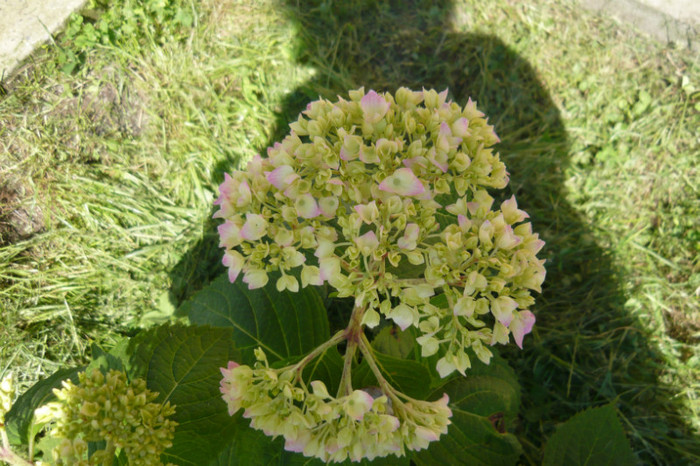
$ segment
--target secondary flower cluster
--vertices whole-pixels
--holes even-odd
[[[354,390],[348,395],[335,398],[330,396],[324,383],[317,380],[310,382],[311,392],[299,378],[300,369],[294,366],[271,370],[262,349],[257,349],[256,354],[258,361],[253,368],[232,362],[222,372],[223,376],[220,389],[232,415],[240,409],[244,409],[244,417],[251,419],[251,427],[261,430],[268,436],[285,438],[285,449],[328,461],[339,462],[349,459],[356,461],[395,454],[402,457],[405,449],[416,450],[427,448],[429,442],[437,440],[441,434],[446,433],[451,415],[447,395],[435,402],[415,400],[403,402],[393,394],[390,399],[375,388],[376,398],[367,390]]]
[[[168,402],[161,404],[151,402],[159,395],[147,389],[144,379],[136,379],[127,384],[125,372],[112,370],[105,375],[96,369],[89,375],[84,372],[79,374],[79,386],[68,380],[63,382],[63,389],[54,391],[59,401],[46,404],[38,414],[46,419],[54,418],[57,422],[50,435],[64,439],[53,452],[57,464],[101,464],[105,462],[110,464],[116,448],[122,449],[132,465],[161,465],[160,456],[164,450],[171,446],[176,423],[166,418],[176,411]],[[84,456],[87,451],[87,442],[107,440],[108,448],[95,452],[87,461]]]
[[[13,374],[9,372],[0,382],[0,428],[3,428],[4,418],[5,414],[10,410],[12,403],[12,399],[14,395],[14,385]]]
[[[534,324],[531,290],[539,291],[545,274],[543,262],[535,256],[544,243],[535,235],[513,196],[494,210],[494,201],[485,188],[505,188],[509,179],[504,165],[490,147],[500,139],[471,99],[464,108],[447,100],[447,92],[400,90],[394,96],[361,89],[349,93],[350,100],[312,102],[291,126],[291,134],[268,150],[267,158],[255,157],[244,170],[227,175],[220,188],[215,217],[225,219],[218,232],[232,283],[240,274],[251,289],[266,285],[269,271],[280,271],[276,289],[297,291],[300,286],[330,284],[342,296],[354,296],[356,307],[367,308],[361,324],[374,328],[384,315],[403,329],[415,325],[422,334],[418,339],[424,357],[442,351],[436,367],[442,377],[458,370],[462,375],[471,364],[465,349],[470,348],[487,364],[492,354],[487,346],[508,343],[511,335],[518,346]],[[447,306],[431,305],[432,297],[445,294]]]

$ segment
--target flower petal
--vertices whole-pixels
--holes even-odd
[[[379,189],[386,192],[407,196],[417,196],[425,192],[425,188],[421,182],[416,176],[410,168],[405,167],[397,169],[394,173],[383,180],[379,185]]]

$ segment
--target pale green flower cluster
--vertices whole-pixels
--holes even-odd
[[[56,419],[51,435],[63,439],[53,452],[56,464],[75,465],[110,464],[117,448],[123,450],[132,465],[161,465],[160,456],[164,450],[171,446],[176,423],[166,418],[176,411],[167,401],[164,405],[152,401],[159,395],[147,389],[143,379],[135,379],[128,385],[125,373],[113,369],[104,375],[97,369],[89,375],[84,372],[79,374],[79,386],[68,380],[63,382],[63,390],[54,389],[58,401],[47,404],[36,414],[45,419]],[[86,457],[88,441],[107,441],[107,447],[92,454],[89,461]]]
[[[260,348],[256,352],[257,362],[253,368],[232,362],[222,372],[221,391],[232,415],[240,409],[244,409],[244,417],[251,419],[251,426],[272,437],[283,436],[285,440],[285,449],[322,459],[327,462],[340,462],[349,459],[356,461],[394,454],[402,457],[405,450],[421,450],[447,432],[450,414],[447,395],[435,402],[416,400],[401,401],[394,391],[388,397],[377,389],[354,390],[345,396],[331,397],[322,381],[310,381],[311,391],[300,378],[302,366],[290,366],[280,369],[273,369],[268,366],[264,352]]]
[[[254,157],[244,170],[225,176],[215,216],[226,220],[218,227],[231,282],[241,274],[250,288],[264,287],[272,270],[281,272],[276,289],[297,291],[301,285],[292,272],[297,270],[302,286],[330,283],[341,297],[354,296],[356,308],[364,308],[362,324],[373,328],[384,316],[403,328],[418,327],[423,357],[441,353],[437,368],[443,378],[456,370],[463,374],[471,365],[465,349],[470,348],[487,364],[491,356],[489,345],[509,343],[511,334],[518,347],[534,324],[531,291],[539,291],[546,271],[536,255],[543,245],[512,197],[495,209],[486,188],[505,188],[509,178],[504,165],[490,147],[500,139],[471,99],[464,108],[434,90],[412,91],[401,87],[394,96],[361,89],[349,93],[350,100],[312,102],[291,126],[291,134],[268,150],[268,158]],[[431,305],[431,297],[444,293],[449,308]]]
[[[12,373],[8,373],[0,382],[0,427],[1,429],[4,422],[4,417],[6,413],[10,410],[12,403],[12,399],[14,395],[14,378]]]

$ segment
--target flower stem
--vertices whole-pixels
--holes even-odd
[[[391,399],[394,411],[403,411],[404,407],[403,403],[397,395],[396,391],[384,377],[376,362],[371,346],[365,335],[362,335],[359,342],[359,348],[378,382],[383,393]]]
[[[344,361],[343,370],[338,390],[337,397],[348,395],[352,392],[351,369],[354,356],[358,345],[357,341],[349,340],[344,357]]]
[[[104,464],[104,466],[112,466],[114,457],[116,452],[116,447],[111,439],[109,439],[108,441],[107,439],[107,444],[105,449],[106,455],[106,460]]]
[[[299,362],[292,366],[297,372],[297,378],[301,379],[301,373],[305,367],[307,365],[313,360],[321,354],[331,347],[336,345],[345,338],[345,331],[341,330],[334,335],[327,341],[319,346],[306,356]]]
[[[338,390],[337,397],[348,395],[352,392],[352,388],[351,371],[355,353],[360,339],[363,335],[363,331],[362,318],[367,308],[366,306],[356,306],[353,310],[348,327],[343,332],[344,336],[348,342],[344,358],[343,370]]]
[[[32,466],[35,464],[26,460],[15,453],[7,446],[2,446],[0,449],[0,460],[9,464],[13,466]],[[4,444],[4,438],[3,441]]]

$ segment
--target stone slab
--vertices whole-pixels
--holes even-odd
[[[580,0],[579,4],[586,8],[631,24],[638,29],[645,32],[659,40],[666,43],[675,43],[685,47],[697,53],[700,49],[700,0]]]
[[[0,78],[9,76],[18,65],[31,54],[33,50],[49,39],[51,34],[59,30],[71,13],[79,9],[85,4],[87,0],[0,0]]]

